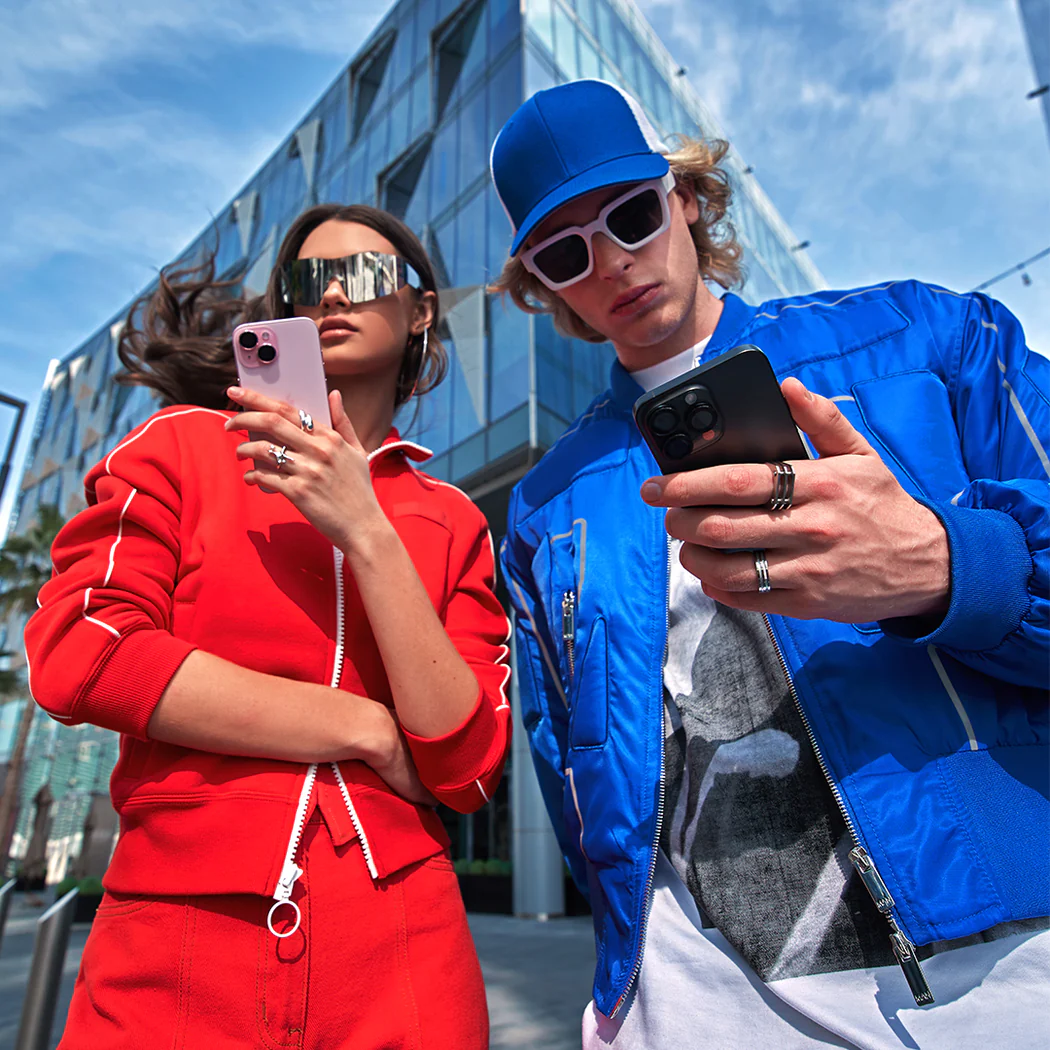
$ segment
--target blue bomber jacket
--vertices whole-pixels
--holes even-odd
[[[769,626],[826,776],[859,848],[866,851],[889,893],[882,902],[892,922],[916,945],[968,935],[1004,921],[1050,914],[1050,760],[1047,692],[1050,658],[1048,613],[1050,432],[1049,361],[1027,350],[1019,323],[1003,306],[988,298],[905,280],[847,292],[824,292],[751,306],[729,294],[703,360],[746,342],[764,349],[780,379],[792,375],[836,402],[912,496],[936,512],[948,533],[951,564],[951,604],[939,627],[927,634],[906,620],[853,624],[769,616]],[[642,503],[639,486],[658,470],[632,419],[631,408],[641,389],[616,362],[610,384],[513,491],[502,561],[516,612],[517,665],[521,710],[545,802],[573,877],[591,899],[596,934],[595,1003],[606,1016],[618,1012],[640,967],[662,816],[663,788],[662,671],[667,636],[668,546],[661,510]]]

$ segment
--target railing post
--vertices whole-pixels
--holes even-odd
[[[49,908],[38,920],[32,961],[24,998],[20,1024],[14,1050],[47,1050],[49,1043],[62,976],[64,962],[78,891],[74,888]]]
[[[16,880],[12,878],[0,887],[0,946],[2,946],[3,936],[6,921],[12,898]]]

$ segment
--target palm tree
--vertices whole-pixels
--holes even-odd
[[[23,535],[11,537],[0,551],[0,621],[12,614],[27,614],[36,607],[36,596],[51,574],[50,548],[64,522],[56,506],[48,504],[39,506],[35,523]],[[8,765],[0,803],[0,876],[7,861],[19,796],[27,743],[35,712],[35,704],[26,696],[27,702],[20,720]],[[0,671],[0,704],[26,694],[20,670],[6,669]],[[12,653],[1,653],[2,657],[10,657]]]

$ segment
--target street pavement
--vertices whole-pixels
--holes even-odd
[[[542,922],[497,915],[469,915],[469,920],[486,982],[491,1026],[491,1050],[577,1050],[580,1045],[580,1022],[583,1009],[589,999],[594,963],[594,944],[589,917],[558,919]],[[13,1050],[19,1025],[23,993],[31,959],[36,920],[44,909],[34,905],[22,894],[16,894],[0,944],[0,1050]],[[57,1047],[84,945],[90,926],[78,923],[72,927],[51,1045]]]

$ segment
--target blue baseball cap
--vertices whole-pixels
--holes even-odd
[[[609,82],[584,78],[535,93],[511,116],[494,141],[489,160],[495,188],[515,232],[509,254],[515,255],[538,224],[564,203],[602,187],[662,178],[669,170],[665,147],[636,100]]]

